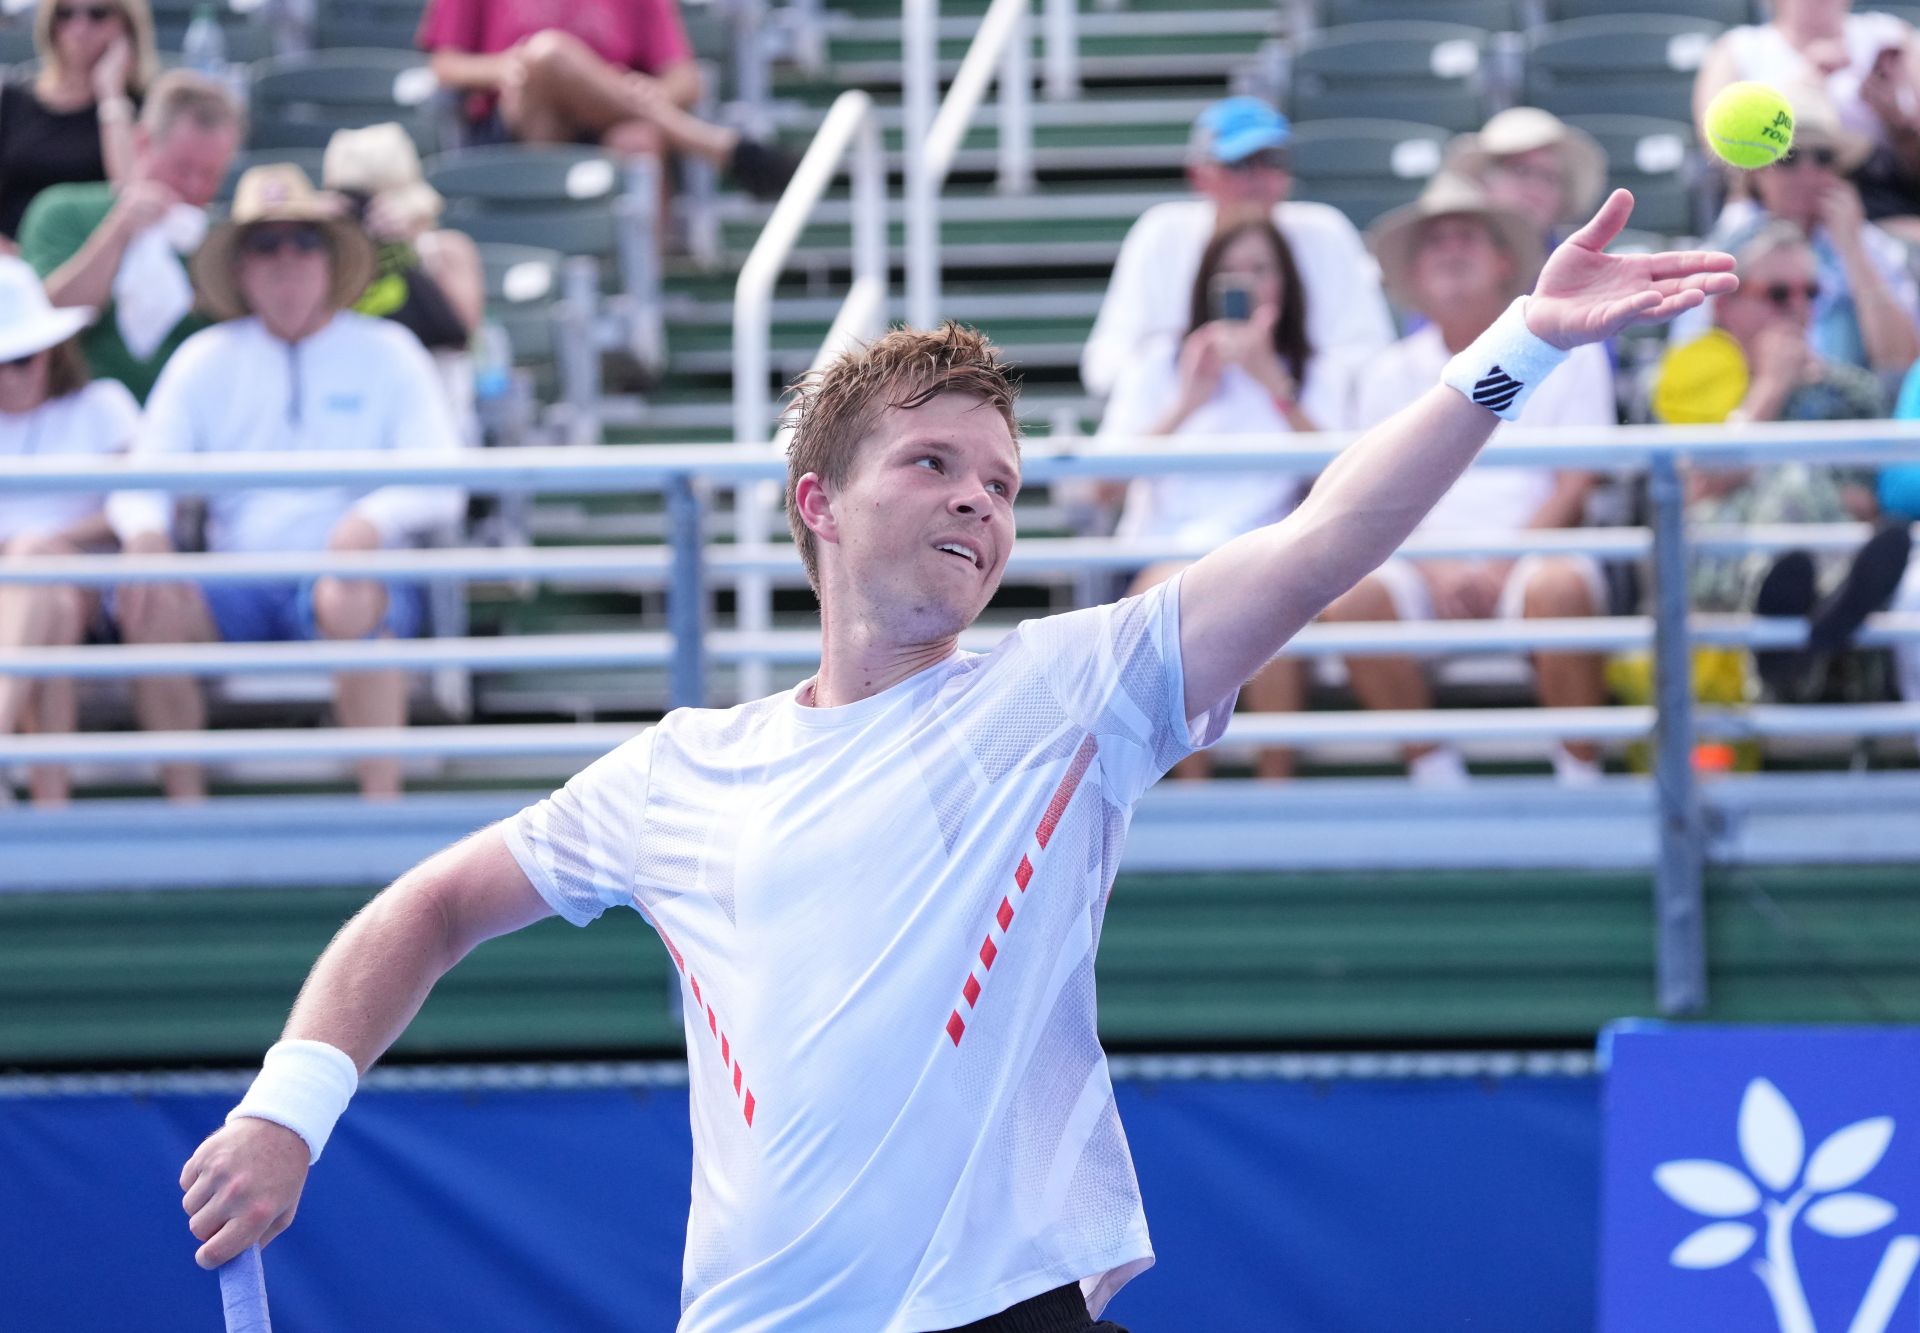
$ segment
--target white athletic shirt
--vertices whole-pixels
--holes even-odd
[[[610,905],[634,906],[656,927],[678,965],[687,1018],[694,1162],[681,1333],[910,1333],[965,1324],[1077,1279],[1095,1312],[1154,1256],[1095,1024],[1094,955],[1133,803],[1176,760],[1219,737],[1232,702],[1190,722],[1184,715],[1175,579],[1135,599],[1023,623],[988,655],[960,653],[871,698],[833,709],[803,706],[797,690],[725,710],[679,709],[505,825],[507,845],[540,893],[564,918],[583,926]]]
[[[154,386],[134,454],[139,461],[167,454],[242,452],[320,453],[342,450],[390,450],[451,459],[461,448],[432,359],[413,334],[396,323],[345,311],[295,346],[273,337],[256,317],[227,321],[192,335],[171,357]],[[360,491],[345,487],[264,488],[214,493],[208,500],[207,547],[214,552],[324,550],[334,525],[351,510],[370,521],[388,547],[462,518],[465,496],[458,488],[395,485]],[[165,492],[121,491],[108,501],[108,516],[123,542],[148,531],[170,532],[175,498]]]
[[[1454,531],[1509,532],[1524,528],[1552,495],[1556,482],[1553,469],[1476,465],[1467,470],[1415,530],[1428,533]],[[1617,426],[1612,368],[1603,344],[1587,344],[1574,348],[1565,362],[1534,390],[1516,423],[1527,428],[1590,426],[1605,432]],[[1368,429],[1419,398],[1437,381],[1450,357],[1438,327],[1430,324],[1389,347],[1362,376],[1356,396],[1356,429]]]
[[[26,413],[0,413],[0,466],[8,459],[57,457],[70,460],[88,456],[122,453],[131,446],[139,421],[139,407],[128,390],[117,381],[93,380],[75,392],[53,399]],[[0,494],[0,542],[17,536],[57,534],[101,511],[105,498],[102,493],[68,492]]]

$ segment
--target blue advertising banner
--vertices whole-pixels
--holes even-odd
[[[1459,1077],[1117,1078],[1117,1088],[1159,1261],[1118,1295],[1107,1315],[1137,1333],[1255,1330],[1265,1333],[1588,1333],[1592,1325],[1599,1138],[1598,1082],[1589,1075],[1488,1075]],[[506,1086],[484,1076],[462,1089],[366,1088],[355,1100],[310,1179],[293,1228],[264,1253],[275,1333],[457,1329],[474,1333],[662,1333],[675,1323],[692,1157],[684,1086]],[[216,1280],[195,1266],[175,1178],[197,1140],[217,1124],[239,1090],[124,1088],[111,1092],[13,1096],[0,1087],[0,1332],[210,1333],[221,1325]]]
[[[1632,1027],[1609,1033],[1604,1099],[1605,1136],[1600,1269],[1600,1333],[1884,1333],[1920,1325],[1920,1029]]]

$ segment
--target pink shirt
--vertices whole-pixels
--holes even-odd
[[[538,32],[551,29],[569,33],[611,64],[655,75],[693,55],[676,0],[429,0],[415,43],[425,51],[453,50],[478,54],[500,53]]]

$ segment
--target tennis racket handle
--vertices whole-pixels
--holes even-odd
[[[218,1269],[225,1321],[226,1333],[271,1333],[260,1246],[254,1245]]]

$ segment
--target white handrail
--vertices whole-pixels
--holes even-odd
[[[291,552],[44,556],[0,560],[0,584],[108,586],[130,583],[271,583],[323,576],[420,580],[519,579],[610,581],[633,587],[662,587],[671,572],[672,554],[668,545],[656,544],[501,549],[471,548]],[[1526,529],[1510,533],[1433,532],[1414,535],[1396,553],[1406,558],[1513,558],[1528,554],[1583,555],[1610,562],[1638,561],[1651,553],[1651,536],[1645,528]],[[1008,560],[1007,578],[1062,576],[1100,570],[1134,570],[1161,563],[1197,560],[1212,548],[1191,542],[1085,537],[1020,539]],[[1689,548],[1696,555],[1720,556],[1800,550],[1841,553],[1857,549],[1875,529],[1863,523],[1703,525],[1689,529]],[[801,586],[801,565],[794,547],[779,543],[756,555],[731,545],[712,548],[702,559],[706,581],[722,587],[755,575],[789,586]]]
[[[1030,0],[993,0],[936,116],[931,109],[938,78],[938,0],[905,0],[903,7],[904,115],[907,192],[907,295],[909,324],[929,329],[938,320],[940,279],[938,198],[960,144],[990,84],[997,82],[1001,105],[998,188],[1003,193],[1024,193],[1033,186],[1032,154]],[[1072,23],[1050,17],[1048,38],[1071,39]],[[1069,61],[1069,56],[1049,51],[1049,60]],[[1048,0],[1056,8],[1062,0]]]
[[[785,458],[768,443],[746,443],[697,445],[530,447],[429,458],[378,450],[293,454],[268,452],[152,457],[31,457],[10,459],[0,473],[0,494],[77,490],[149,489],[188,493],[308,486],[449,485],[480,493],[656,490],[682,476],[724,486],[785,479]],[[1663,456],[1711,467],[1762,466],[1788,462],[1877,463],[1920,461],[1920,422],[1771,423],[1736,426],[1640,426],[1506,430],[1482,451],[1474,466],[1562,467],[1633,471]],[[1125,477],[1143,474],[1191,474],[1268,470],[1298,474],[1318,472],[1358,436],[1352,431],[1270,437],[1244,436],[1181,437],[1176,446],[1162,436],[1108,441],[1031,442],[1022,454],[1023,479],[1036,485],[1070,477]]]
[[[851,152],[853,282],[814,365],[817,369],[856,339],[875,337],[884,328],[888,298],[885,173],[878,122],[870,95],[851,89],[837,97],[744,264],[736,284],[734,316],[734,428],[736,440],[763,445],[770,433],[769,380],[773,290],[794,246],[845,157]],[[735,540],[750,555],[767,550],[770,522],[779,505],[779,482],[769,480],[741,486],[736,493]],[[744,578],[738,590],[739,613],[744,628],[765,629],[771,622],[772,587],[764,576]],[[742,686],[754,694],[764,693],[769,679],[764,662],[746,666]]]

